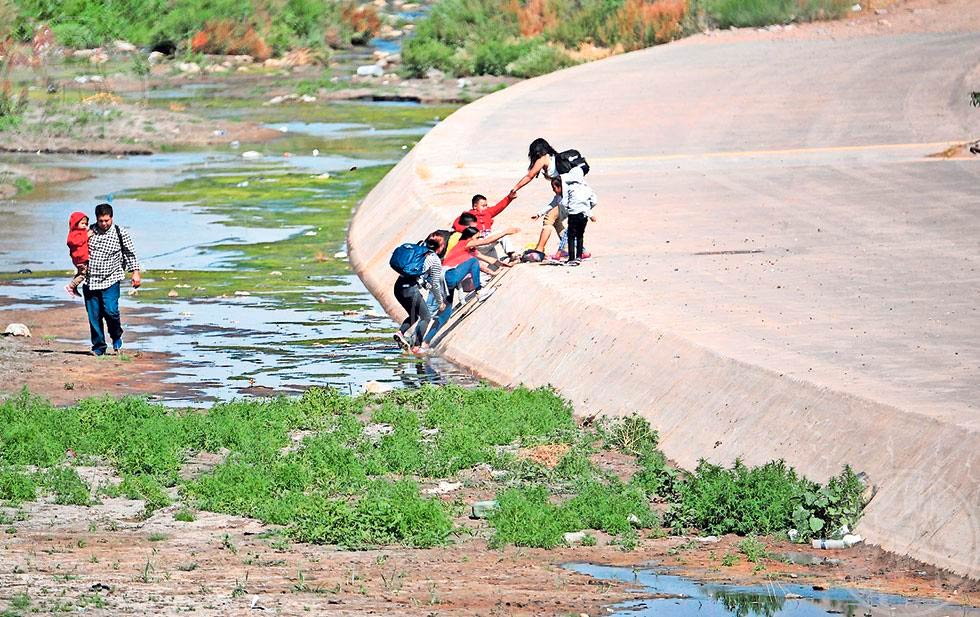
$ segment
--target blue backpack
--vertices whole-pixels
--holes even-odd
[[[392,269],[402,276],[411,277],[416,277],[421,276],[424,272],[424,264],[427,254],[432,251],[422,243],[415,244],[411,243],[406,243],[397,247],[392,254],[389,263]]]

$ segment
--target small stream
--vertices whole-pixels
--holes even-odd
[[[421,362],[401,355],[390,339],[393,324],[358,278],[348,268],[347,273],[323,278],[309,276],[309,284],[294,290],[201,299],[174,298],[159,302],[122,296],[126,352],[150,351],[167,352],[178,358],[168,382],[178,386],[161,398],[171,404],[198,404],[206,400],[226,400],[248,394],[299,392],[313,385],[328,385],[352,392],[360,391],[366,381],[376,381],[396,387],[416,387],[423,383],[476,383],[469,374],[436,357]],[[7,222],[0,245],[0,272],[65,270],[65,276],[26,278],[0,286],[0,297],[12,303],[9,308],[41,309],[69,302],[77,303],[79,321],[86,319],[81,301],[68,299],[63,291],[70,265],[64,245],[68,216],[73,210],[89,211],[111,194],[117,222],[130,229],[148,279],[169,271],[211,271],[237,273],[235,245],[276,242],[301,234],[316,234],[312,227],[283,225],[271,227],[234,225],[221,215],[188,203],[143,201],[124,195],[126,190],[169,186],[183,179],[239,174],[334,173],[396,162],[311,153],[247,160],[236,149],[190,152],[125,157],[12,155],[6,161],[82,169],[90,178],[43,188],[24,198],[0,203],[0,214]],[[383,132],[355,123],[293,123],[270,125],[288,132],[315,137],[383,134],[421,136],[430,126]],[[151,311],[154,325],[126,327],[125,315],[138,308]],[[88,340],[65,341],[87,350]],[[283,293],[297,300],[283,302]]]
[[[662,569],[607,566],[584,563],[575,563],[564,566],[570,570],[600,579],[625,582],[642,588],[649,598],[621,603],[615,606],[613,615],[636,617],[798,617],[825,617],[830,614],[851,617],[980,617],[980,609],[950,604],[941,601],[917,599],[865,590],[842,588],[816,589],[812,586],[771,581],[756,585],[742,585],[702,582],[672,574]]]

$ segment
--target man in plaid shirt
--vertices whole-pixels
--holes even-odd
[[[132,287],[137,288],[141,285],[140,267],[132,240],[128,232],[113,223],[113,210],[110,204],[101,203],[95,209],[97,223],[89,240],[89,266],[83,294],[89,321],[93,355],[102,356],[107,350],[103,320],[111,338],[114,351],[118,351],[123,345],[119,308],[120,283],[125,277],[124,270],[132,273]]]

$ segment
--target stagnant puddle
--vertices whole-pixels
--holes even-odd
[[[30,271],[39,273],[0,285],[0,296],[11,308],[43,309],[68,301],[63,290],[69,271],[64,238],[70,211],[88,211],[111,195],[117,221],[131,230],[148,282],[158,279],[155,296],[149,283],[139,297],[122,297],[122,314],[141,308],[152,312],[151,324],[127,327],[126,350],[168,352],[177,358],[169,382],[193,388],[194,400],[182,400],[187,390],[181,386],[163,399],[177,405],[274,392],[297,392],[314,385],[327,385],[357,393],[368,380],[412,388],[422,383],[476,383],[473,377],[436,357],[423,362],[401,355],[390,338],[394,326],[346,263],[344,246],[335,246],[349,217],[348,189],[336,188],[352,167],[369,170],[394,161],[309,153],[246,159],[239,150],[119,157],[32,157],[31,164],[78,168],[89,175],[87,179],[55,185],[28,198],[0,204],[0,214],[9,222],[0,233],[0,272]],[[249,268],[258,246],[297,252],[295,239],[307,236],[322,238],[324,250],[334,245],[317,275],[312,268],[281,257],[281,280]],[[370,182],[370,171],[350,182]],[[88,340],[66,341],[87,350]],[[84,305],[77,299],[79,319],[84,319]],[[185,190],[172,200],[166,193]],[[291,123],[297,133],[308,127]],[[410,129],[420,135],[429,127]],[[211,204],[208,195],[225,202]],[[350,126],[358,133],[367,125]],[[176,297],[165,295],[172,286]]]
[[[662,617],[778,617],[825,617],[829,615],[843,615],[850,617],[979,617],[980,609],[950,604],[932,600],[917,599],[859,589],[835,588],[817,590],[810,586],[769,581],[762,585],[742,585],[701,582],[671,574],[663,569],[622,567],[577,563],[565,565],[568,569],[600,579],[619,581],[636,585],[649,594],[649,598],[621,603],[613,607],[614,615]]]

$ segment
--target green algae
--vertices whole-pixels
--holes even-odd
[[[344,243],[346,230],[353,208],[391,167],[375,166],[346,171],[329,177],[305,173],[260,173],[204,175],[179,181],[167,186],[126,191],[119,196],[150,202],[179,202],[220,217],[222,224],[240,227],[296,230],[284,240],[246,244],[218,244],[210,248],[226,255],[225,268],[217,270],[170,270],[148,275],[138,297],[145,300],[166,301],[172,297],[202,299],[248,294],[271,304],[318,311],[356,310],[364,307],[355,294],[339,290],[323,294],[323,288],[343,286],[351,270],[345,259],[334,257]]]

